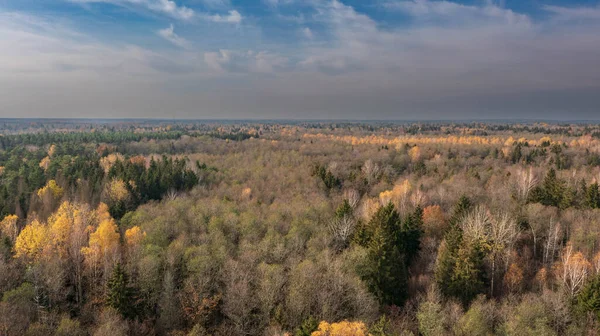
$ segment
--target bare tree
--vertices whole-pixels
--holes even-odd
[[[348,202],[353,209],[355,209],[360,201],[360,195],[358,191],[354,189],[348,189],[344,191],[343,198],[348,201]]]
[[[362,168],[362,171],[366,178],[368,183],[370,184],[376,181],[380,173],[380,167],[371,160],[369,158],[364,164]]]
[[[490,248],[491,252],[489,256],[491,260],[491,288],[490,288],[492,295],[494,292],[494,288],[496,272],[496,262],[504,260],[505,264],[504,266],[505,272],[508,268],[509,264],[510,249],[511,250],[517,237],[518,231],[516,220],[507,214],[501,214],[492,218],[489,232]]]
[[[561,260],[560,276],[563,284],[568,293],[573,296],[579,292],[589,274],[591,269],[591,265],[581,252],[574,252],[571,244],[569,243],[564,249]]]
[[[488,212],[485,208],[481,207],[477,207],[472,211],[463,219],[462,224],[462,228],[464,232],[465,238],[475,240],[487,239],[490,223],[490,217]]]
[[[464,218],[462,225],[466,239],[469,239],[488,242],[490,252],[488,256],[491,269],[491,277],[490,290],[493,295],[494,289],[497,266],[497,262],[505,261],[505,271],[508,267],[509,253],[516,239],[518,232],[517,224],[515,220],[506,213],[493,215],[486,209],[482,207],[477,207]]]
[[[172,201],[178,198],[179,197],[179,193],[174,189],[169,189],[164,198],[169,201]]]
[[[548,265],[552,263],[556,254],[557,248],[558,250],[561,234],[561,228],[560,223],[551,218],[550,226],[548,228],[548,232],[545,246],[544,247],[543,259],[543,263]]]
[[[534,259],[538,254],[538,245],[539,241],[543,241],[543,260],[546,261],[546,248],[549,242],[544,240],[551,236],[556,239],[556,235],[549,235],[549,233],[554,233],[555,218],[558,216],[557,209],[553,207],[546,207],[540,204],[529,204],[526,208],[526,212],[527,214],[529,227],[533,240],[533,247],[532,245]]]
[[[337,217],[331,221],[328,227],[331,234],[336,242],[343,246],[347,244],[351,236],[354,231],[356,225],[356,221],[351,214],[346,214],[340,218]]]
[[[537,178],[534,173],[532,167],[528,168],[530,169],[526,169],[520,168],[517,174],[517,181],[516,186],[518,199],[524,202],[527,200],[532,189],[536,186],[537,182]]]
[[[426,196],[423,192],[423,191],[418,188],[417,188],[413,194],[411,196],[411,202],[414,208],[425,203]]]

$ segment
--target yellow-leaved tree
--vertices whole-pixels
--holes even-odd
[[[129,196],[129,192],[127,188],[126,183],[122,180],[118,179],[114,179],[109,183],[107,185],[105,191],[109,199],[113,202],[117,202],[126,200]]]
[[[69,242],[73,224],[74,208],[69,202],[63,202],[55,213],[50,216],[48,220],[49,233],[50,235],[52,245],[61,257],[65,256],[67,252],[66,249]]]
[[[61,258],[69,256],[72,258],[77,256],[78,252],[87,241],[88,227],[92,221],[92,214],[88,206],[85,204],[72,203],[65,201],[60,206],[55,213],[50,216],[48,220],[49,234],[53,248]]]
[[[118,161],[124,161],[124,156],[118,153],[112,153],[108,155],[107,156],[100,159],[100,164],[103,169],[104,169],[105,173],[108,173],[111,167]]]
[[[410,181],[407,179],[401,183],[394,185],[393,190],[384,191],[379,194],[380,201],[382,206],[386,206],[390,202],[394,204],[394,205],[403,212],[406,208],[407,203],[412,187]]]
[[[55,180],[49,180],[46,185],[38,190],[37,193],[38,196],[42,202],[43,206],[41,213],[41,218],[45,218],[57,207],[58,203],[64,194],[64,189],[58,185]]]
[[[82,285],[83,281],[84,255],[82,250],[88,243],[88,238],[91,225],[94,219],[93,214],[88,205],[79,203],[72,203],[65,200],[59,207],[48,219],[48,231],[52,253],[65,263],[69,263],[73,269],[70,275],[76,287],[76,298],[77,302],[81,302],[83,295],[83,289]]]
[[[22,230],[16,239],[15,246],[14,248],[16,253],[15,257],[21,257],[29,259],[29,261],[34,261],[40,257],[48,244],[48,227],[37,220],[34,220]]]
[[[141,230],[138,226],[135,226],[131,228],[126,230],[125,235],[125,241],[128,248],[134,248],[140,245],[142,241],[146,235],[146,233]]]
[[[409,150],[409,156],[411,157],[411,161],[414,162],[418,162],[421,157],[421,151],[419,147],[417,146],[415,146]]]
[[[90,269],[94,277],[99,277],[101,270],[105,275],[109,273],[113,266],[117,262],[119,255],[119,247],[120,235],[116,223],[108,214],[106,205],[102,204],[97,211],[97,216],[100,221],[99,225],[94,232],[90,234],[88,247],[83,247],[81,250]]]
[[[47,152],[49,157],[55,156],[54,155],[56,152],[56,146],[57,145],[54,144],[50,145]]]
[[[51,161],[49,157],[45,157],[40,161],[39,166],[41,168],[45,171],[48,169],[50,162]]]
[[[39,189],[37,193],[40,198],[44,198],[44,195],[49,194],[55,198],[61,198],[64,193],[64,190],[59,186],[55,180],[49,180],[45,186]]]
[[[7,215],[0,223],[0,232],[3,232],[2,233],[10,238],[10,240],[14,242],[18,234],[18,228],[17,226],[18,216],[14,215]]]
[[[330,324],[325,321],[319,323],[318,330],[312,333],[312,336],[366,336],[370,335],[366,326],[363,322],[356,322],[344,321]]]

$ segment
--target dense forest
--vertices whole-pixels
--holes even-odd
[[[281,122],[28,120],[0,119],[0,335],[177,335],[288,335],[293,336],[382,335],[600,335],[600,124],[511,123]]]

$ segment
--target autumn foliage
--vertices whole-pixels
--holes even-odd
[[[329,323],[324,321],[319,323],[318,330],[313,332],[311,336],[366,336],[370,335],[366,326],[363,322],[354,322],[344,321],[336,323]]]
[[[50,121],[41,124],[5,120],[0,127],[0,335],[283,335],[298,336],[321,335],[597,335],[600,330],[600,126],[592,124],[511,123],[275,122],[112,121],[107,123]]]

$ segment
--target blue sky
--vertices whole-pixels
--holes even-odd
[[[0,0],[0,117],[55,117],[254,118],[401,119],[503,118],[598,119],[600,115],[600,2],[587,0],[572,1],[558,0],[449,1],[425,0],[256,0]]]

